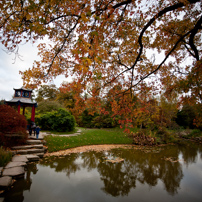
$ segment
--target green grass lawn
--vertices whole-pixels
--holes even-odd
[[[118,128],[108,129],[82,129],[81,127],[81,135],[69,137],[51,136],[47,136],[43,138],[47,141],[48,151],[49,152],[53,152],[81,146],[89,145],[110,144],[132,144],[132,138],[128,137],[129,136],[125,133],[124,133],[122,129]]]
[[[127,134],[123,132],[124,130],[119,128],[105,129],[92,129],[76,128],[74,132],[77,132],[79,130],[81,130],[81,135],[65,137],[60,136],[60,135],[65,134],[70,134],[66,132],[62,133],[58,133],[52,132],[50,133],[57,134],[57,136],[52,136],[50,135],[43,138],[47,141],[48,150],[49,152],[53,152],[81,146],[90,145],[111,144],[132,144],[133,141],[131,136],[130,138]],[[179,142],[179,138],[177,134],[178,131],[170,131],[170,133],[167,129],[163,134],[156,134],[156,132],[154,132],[153,137],[156,137],[157,141],[158,144],[175,143]],[[201,131],[199,134],[198,130],[191,130],[191,131],[190,135],[186,135],[187,139],[191,134],[193,136],[194,133],[195,137],[197,132],[197,136],[201,136]],[[134,128],[130,131],[136,132],[140,129]],[[71,135],[73,132],[70,132]]]
[[[64,132],[50,131],[43,130],[42,132],[48,132],[55,135],[65,135],[72,134],[77,132],[79,128],[77,126],[74,131],[68,132],[69,131]]]

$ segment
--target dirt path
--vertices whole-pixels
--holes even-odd
[[[78,153],[83,152],[94,151],[98,152],[101,151],[105,151],[116,148],[132,148],[137,147],[138,150],[139,148],[139,147],[131,145],[91,145],[89,146],[85,146],[74,148],[69,149],[56,152],[48,153],[45,154],[44,157],[51,156],[63,156],[73,153]]]

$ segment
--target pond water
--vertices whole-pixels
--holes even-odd
[[[30,202],[99,202],[107,201],[107,202],[147,201],[164,201],[162,202],[181,201],[186,202],[190,201],[194,202],[201,201],[202,197],[202,145],[191,143],[179,145],[171,145],[162,147],[139,150],[133,148],[129,149],[114,149],[109,151],[97,152],[88,152],[68,155],[64,157],[53,157],[43,158],[40,162],[29,164],[25,178],[16,182],[11,190],[5,194],[5,201],[13,202],[11,201],[19,202],[23,201]],[[116,160],[117,156],[120,161],[113,163],[109,160]]]

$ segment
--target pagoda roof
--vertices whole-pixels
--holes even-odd
[[[23,90],[32,92],[32,89],[28,89],[22,86],[21,88],[12,88],[15,90]]]
[[[14,97],[12,100],[8,101],[5,102],[8,103],[18,103],[19,102],[24,104],[33,105],[37,104],[37,102],[33,102],[31,99],[27,98],[18,97]]]

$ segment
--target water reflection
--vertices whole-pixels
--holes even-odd
[[[68,176],[72,173],[76,173],[75,172],[80,170],[80,165],[77,164],[76,161],[79,156],[79,154],[72,154],[65,157],[51,157],[46,159],[46,158],[41,161],[40,164],[46,166],[50,166],[50,168],[54,168],[55,170],[55,172],[66,172],[67,177]]]
[[[138,151],[130,150],[129,152],[123,150],[118,154],[124,159],[125,159],[124,163],[118,164],[103,163],[99,163],[98,170],[103,181],[105,186],[104,186],[103,190],[110,194],[114,196],[125,195],[129,193],[131,189],[136,187],[136,180],[143,184],[147,184],[150,186],[156,186],[159,179],[163,182],[166,189],[170,194],[176,194],[179,187],[180,181],[183,176],[180,162],[173,163],[169,161],[164,160],[167,151],[162,152],[158,153],[151,152],[143,155],[143,151]],[[175,152],[171,156],[177,158],[177,153]],[[117,155],[117,151],[112,151],[112,155]]]
[[[14,184],[14,185],[10,191],[5,193],[5,201],[8,202],[22,202],[24,199],[23,191],[28,190],[30,191],[32,182],[31,175],[32,174],[34,174],[34,176],[37,172],[37,167],[35,163],[32,163],[27,165],[26,170],[27,170],[24,179],[17,180]]]
[[[128,195],[131,189],[136,187],[136,181],[137,181],[143,184],[148,184],[149,186],[153,186],[157,185],[159,179],[162,181],[167,192],[172,195],[177,194],[180,187],[180,183],[183,177],[182,166],[182,161],[187,165],[191,164],[196,162],[198,152],[202,155],[202,149],[199,145],[192,143],[187,143],[176,146],[168,146],[156,149],[154,148],[143,150],[138,150],[130,149],[132,150],[118,149],[112,150],[109,152],[90,152],[82,154],[72,154],[66,157],[60,158],[56,157],[41,161],[41,165],[48,165],[52,168],[55,168],[55,172],[66,172],[67,176],[78,171],[83,168],[85,168],[90,172],[91,170],[96,168],[100,175],[100,179],[102,180],[104,185],[102,189],[105,193],[111,194],[113,196],[120,196]],[[109,156],[118,156],[124,159],[124,162],[115,164],[108,162],[104,161],[104,157]],[[164,160],[171,156],[174,161]],[[183,159],[179,159],[181,153]],[[80,157],[82,161],[77,162]]]
[[[158,194],[162,193],[162,190],[166,190],[167,194],[174,198],[180,191],[184,193],[182,180],[186,181],[186,172],[185,168],[196,164],[200,159],[199,167],[202,165],[202,146],[200,145],[189,143],[176,146],[172,145],[159,148],[153,148],[141,150],[131,149],[116,149],[106,152],[90,152],[77,154],[73,154],[63,157],[53,157],[45,158],[40,161],[39,165],[44,168],[53,170],[57,173],[65,173],[69,181],[65,181],[66,190],[69,190],[68,194],[73,194],[70,186],[75,180],[74,176],[86,179],[84,176],[91,175],[91,176],[96,175],[100,181],[93,180],[93,184],[91,186],[98,187],[105,196],[110,196],[118,198],[119,197],[128,197],[133,192],[141,186],[146,186],[152,188],[157,186],[159,190]],[[17,182],[14,187],[6,196],[6,201],[12,201],[12,198],[15,194],[15,201],[23,201],[23,190],[32,190],[32,179],[37,172],[37,164],[31,164],[28,168],[26,178]],[[119,157],[124,159],[124,162],[112,163],[105,160],[112,157]],[[195,186],[195,191],[200,189],[202,182],[197,182],[193,185]],[[86,182],[77,182],[78,189],[82,190],[81,185],[86,186]],[[202,194],[198,191],[199,197],[195,192],[196,198],[201,198]],[[108,198],[104,200],[112,201],[112,198]],[[55,186],[59,186],[56,183]]]

